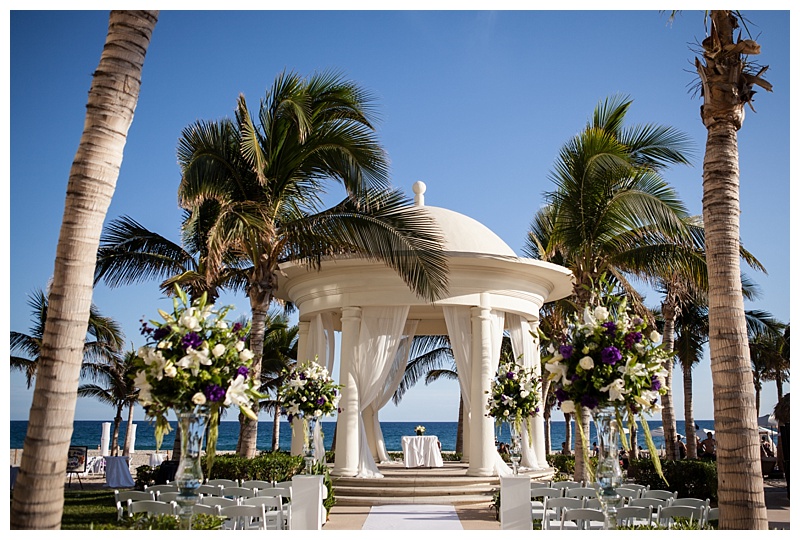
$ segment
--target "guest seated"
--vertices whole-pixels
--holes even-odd
[[[709,432],[706,439],[702,442],[698,451],[698,456],[706,458],[716,458],[716,442],[713,437],[713,435]]]

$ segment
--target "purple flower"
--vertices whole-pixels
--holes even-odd
[[[202,340],[199,335],[194,332],[189,332],[182,338],[181,342],[182,346],[186,349],[190,348],[197,349],[202,345]]]
[[[590,395],[586,394],[581,399],[581,404],[585,407],[590,409],[594,409],[598,404],[598,400],[594,397]]]
[[[563,345],[559,347],[559,352],[563,358],[567,359],[570,358],[573,352],[573,347],[570,345]]]
[[[208,401],[215,402],[219,402],[224,400],[226,392],[223,388],[215,384],[211,384],[205,388],[204,393]]]
[[[160,327],[153,332],[153,338],[157,341],[159,341],[164,338],[168,336],[171,330],[167,327]]]
[[[635,343],[641,342],[642,338],[642,334],[639,332],[631,332],[625,335],[624,342],[626,349],[632,349]]]
[[[140,333],[145,336],[153,332],[153,329],[148,326],[146,321],[143,320],[145,319],[140,319],[141,326],[140,327]]]
[[[321,396],[316,400],[316,404],[319,405],[323,405],[326,401],[327,400],[323,397]]]
[[[236,375],[242,375],[243,377],[247,377],[249,373],[249,369],[248,368],[244,366],[240,366],[237,370]]]
[[[610,365],[614,365],[621,360],[622,356],[620,351],[614,346],[604,348],[601,352],[601,359],[603,363]]]
[[[509,379],[513,379],[515,374],[514,373],[513,371],[508,371],[506,374],[506,378]]]
[[[642,324],[644,322],[643,319],[637,316],[638,317],[634,317],[631,322],[634,326],[638,326]]]
[[[243,326],[241,323],[238,322],[233,324],[232,331],[233,333],[237,333],[241,330]]]
[[[306,376],[303,372],[299,373],[299,379],[302,380],[306,380]]]
[[[605,334],[609,336],[614,336],[616,332],[616,323],[615,323],[611,321],[607,321],[609,322],[602,323],[601,326],[605,328],[606,328]]]
[[[657,391],[661,388],[661,384],[658,378],[657,377],[653,377],[651,384],[651,390],[656,391]]]
[[[571,375],[570,378],[571,381],[574,382],[580,379],[580,376],[576,373],[575,373]]]
[[[561,402],[568,400],[569,397],[567,393],[561,388],[557,388],[555,392],[555,395],[558,401]]]

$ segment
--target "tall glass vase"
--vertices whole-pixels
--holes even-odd
[[[597,493],[605,516],[605,529],[617,529],[616,513],[622,497],[617,491],[622,475],[618,454],[619,434],[615,407],[605,407],[596,409],[593,415],[599,441],[599,452],[596,470]]]
[[[201,466],[201,454],[208,415],[203,413],[190,412],[178,414],[181,442],[181,456],[175,476],[175,482],[179,490],[176,501],[180,508],[180,516],[182,528],[191,530],[191,523],[194,505],[199,501],[198,489],[203,482],[203,474]]]
[[[509,451],[512,467],[513,475],[518,475],[519,466],[521,459],[521,426],[513,422],[508,422],[510,437]]]
[[[315,463],[315,442],[314,437],[317,418],[312,416],[305,419],[305,426],[306,432],[304,435],[304,446],[303,450],[304,456],[304,462],[305,466],[304,471],[305,474],[313,474],[313,466]]]

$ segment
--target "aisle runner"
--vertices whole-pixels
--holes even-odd
[[[455,509],[453,505],[386,505],[384,506],[373,506],[361,530],[463,530]]]

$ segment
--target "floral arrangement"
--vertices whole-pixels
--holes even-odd
[[[487,404],[488,416],[493,417],[497,425],[503,422],[510,422],[519,432],[524,420],[539,413],[540,409],[540,378],[536,376],[532,369],[523,367],[514,361],[501,362],[489,392],[490,396]]]
[[[250,326],[237,323],[231,325],[224,319],[232,306],[216,309],[213,304],[208,304],[206,294],[190,304],[185,292],[176,286],[172,314],[158,309],[163,321],[142,322],[141,333],[149,340],[148,344],[139,348],[132,363],[134,383],[139,390],[138,398],[147,416],[156,420],[155,434],[157,449],[161,445],[163,435],[172,430],[166,418],[170,410],[180,413],[193,412],[208,414],[208,428],[207,457],[213,460],[217,439],[220,409],[234,404],[249,418],[258,419],[250,405],[262,397],[256,390],[256,385],[249,373],[254,355],[245,345]]]
[[[421,425],[419,425],[415,427],[415,434],[419,436],[424,435],[424,434],[426,430],[425,426]]]
[[[290,423],[295,417],[304,419],[309,418],[318,418],[324,416],[331,416],[338,411],[338,403],[341,397],[340,392],[341,386],[334,383],[327,370],[315,361],[293,366],[295,368],[283,371],[284,381],[278,392],[279,399],[282,405],[282,411],[287,417]]]
[[[584,310],[571,318],[566,335],[558,342],[549,344],[550,356],[546,358],[545,367],[554,386],[555,395],[564,413],[574,413],[578,407],[582,406],[592,411],[598,408],[615,407],[618,421],[621,432],[623,416],[627,416],[629,424],[638,415],[660,412],[659,397],[667,392],[665,381],[668,374],[663,364],[669,355],[659,344],[661,337],[656,330],[648,331],[647,324],[642,318],[629,313],[626,298],[612,294],[609,286],[607,289],[593,294],[594,301],[585,306]],[[643,420],[642,426],[651,455],[657,457],[657,452],[652,442],[647,423]],[[629,448],[623,436],[623,448]]]

